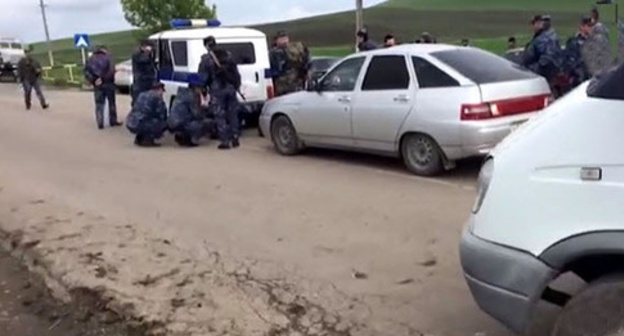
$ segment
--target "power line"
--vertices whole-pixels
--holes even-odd
[[[42,16],[45,32],[47,45],[49,61],[50,66],[54,66],[54,61],[50,37],[47,20],[45,8],[46,6],[44,2],[44,0],[39,0]]]

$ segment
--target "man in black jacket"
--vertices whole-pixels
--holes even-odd
[[[49,106],[45,98],[41,89],[40,81],[42,69],[40,63],[32,57],[29,51],[27,51],[25,57],[18,62],[18,75],[23,87],[26,109],[30,111],[31,105],[31,98],[32,90],[34,89],[43,109],[47,109]]]
[[[153,84],[157,79],[156,65],[152,41],[144,40],[138,50],[132,56],[133,81],[132,92],[132,107],[139,96],[142,93],[150,90]]]
[[[109,123],[112,128],[123,125],[118,121],[116,103],[116,88],[114,83],[115,73],[115,68],[112,57],[105,46],[97,46],[94,51],[92,56],[88,60],[84,70],[86,79],[93,85],[94,92],[96,120],[98,129],[104,129],[104,108],[106,101],[108,101],[109,115]]]

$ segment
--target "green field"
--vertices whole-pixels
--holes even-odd
[[[425,30],[438,38],[438,42],[451,43],[458,43],[461,38],[470,38],[473,45],[501,54],[505,51],[507,37],[513,35],[519,38],[520,46],[530,37],[528,22],[533,15],[540,13],[547,13],[553,15],[553,22],[563,42],[574,33],[581,16],[588,13],[594,1],[579,0],[390,0],[379,5],[365,10],[365,23],[375,41],[380,41],[386,33],[394,33],[401,42],[412,42]],[[299,40],[310,46],[313,54],[343,56],[353,51],[354,37],[354,12],[344,12],[292,21],[260,25],[254,27],[271,36],[280,30],[288,30],[293,39]],[[105,44],[113,51],[116,61],[121,61],[129,58],[139,39],[146,35],[139,31],[125,31],[91,36],[91,44]],[[73,49],[73,39],[65,39],[52,42],[56,64],[81,63],[80,51]],[[45,43],[35,43],[33,53],[44,64],[48,64]],[[605,22],[613,22],[613,6],[602,6],[601,11]]]

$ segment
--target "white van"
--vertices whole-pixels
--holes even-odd
[[[0,56],[5,63],[10,63],[15,66],[25,55],[24,46],[20,40],[15,38],[4,38],[0,37]]]
[[[536,304],[542,300],[563,307],[551,336],[608,336],[622,335],[624,329],[624,65],[607,74],[584,84],[539,114],[502,142],[488,157],[480,173],[478,196],[461,244],[461,257],[465,278],[476,301],[483,310],[517,333],[524,333],[533,321]],[[554,279],[564,280],[573,274],[586,284],[577,294],[553,288]]]
[[[170,108],[179,87],[187,87],[190,79],[194,76],[198,76],[197,72],[202,56],[207,52],[203,42],[206,37],[211,36],[215,37],[218,47],[229,51],[236,60],[242,79],[241,93],[245,96],[245,101],[239,95],[239,100],[247,107],[250,112],[257,117],[265,101],[273,97],[273,85],[270,76],[270,69],[269,52],[266,35],[258,30],[232,27],[218,27],[218,20],[189,20],[180,19],[171,21],[175,29],[158,33],[149,38],[155,42],[159,71],[159,78],[166,88],[165,101]]]

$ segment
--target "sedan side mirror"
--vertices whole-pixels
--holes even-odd
[[[318,79],[312,79],[308,81],[306,85],[307,89],[307,91],[311,92],[316,91],[320,91],[320,84],[318,81]]]

